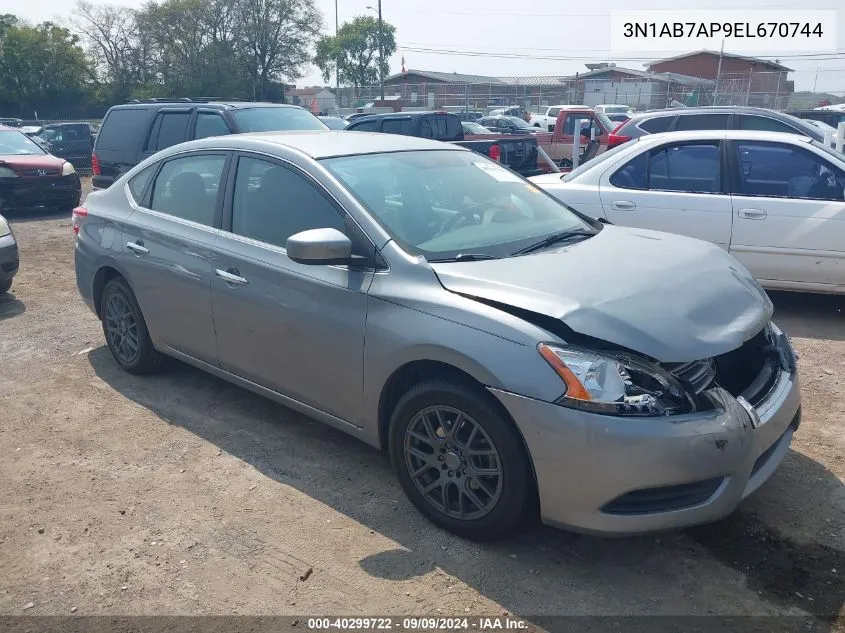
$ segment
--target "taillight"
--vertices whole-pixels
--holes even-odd
[[[607,145],[608,149],[621,145],[633,139],[629,136],[619,135],[611,133],[608,138],[608,142]]]
[[[490,147],[488,151],[488,155],[493,161],[499,162],[501,158],[501,148],[498,144]]]
[[[72,226],[74,234],[78,235],[80,227],[80,219],[88,216],[88,211],[83,207],[77,207],[73,209],[72,216]]]
[[[101,175],[101,170],[99,161],[97,155],[92,153],[91,160],[92,171],[93,175]]]

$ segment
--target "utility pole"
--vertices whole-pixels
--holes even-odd
[[[336,60],[336,110],[340,103],[340,96],[339,73],[339,69],[340,59],[339,56]],[[335,0],[335,35],[337,39],[339,30],[338,7],[338,0]],[[337,113],[339,114],[339,110]]]
[[[382,4],[381,0],[378,0],[378,17],[379,55],[379,65],[380,87],[380,96],[383,102],[385,98],[384,90],[383,55],[383,33],[382,10]]]

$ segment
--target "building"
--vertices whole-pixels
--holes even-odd
[[[386,95],[399,96],[405,106],[431,108],[449,106],[460,106],[469,103],[473,108],[481,101],[486,105],[489,100],[504,93],[507,85],[496,77],[416,70],[408,70],[388,77],[384,81]]]
[[[647,70],[654,73],[676,73],[714,81],[714,104],[719,105],[743,105],[776,108],[782,108],[794,90],[794,82],[788,80],[788,74],[792,70],[774,61],[707,50],[702,50],[656,61],[646,65]]]
[[[315,114],[336,112],[337,107],[335,94],[327,88],[321,87],[308,87],[290,90],[287,94],[291,103],[308,109]]]
[[[668,107],[671,102],[678,102],[687,105],[711,105],[715,82],[707,79],[673,72],[651,72],[619,67],[612,63],[587,64],[588,72],[576,74],[573,78],[575,101],[592,107],[601,104],[615,104],[626,105],[639,110],[655,109]]]

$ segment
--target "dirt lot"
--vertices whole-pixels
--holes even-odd
[[[10,218],[20,244],[22,265],[12,292],[0,304],[0,614],[361,614],[517,614],[542,625],[542,615],[815,615],[821,630],[841,630],[845,603],[845,298],[777,294],[776,319],[795,341],[803,380],[804,418],[790,453],[778,473],[730,519],[707,527],[633,539],[606,541],[533,526],[507,542],[474,545],[431,527],[406,501],[384,456],[350,438],[280,406],[175,362],[164,375],[139,379],[122,372],[108,353],[98,321],[79,300],[75,287],[69,217]]]

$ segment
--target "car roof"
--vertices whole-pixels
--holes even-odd
[[[457,117],[457,113],[449,112],[441,110],[426,110],[424,111],[409,111],[381,113],[367,114],[354,118],[355,123],[392,117],[400,118],[435,114],[440,115],[450,114]]]
[[[228,110],[246,109],[270,107],[304,109],[297,105],[265,102],[238,102],[221,100],[209,102],[203,101],[160,101],[152,102],[144,101],[130,102],[113,106],[109,110],[142,109],[181,108],[188,108],[192,107]]]
[[[636,113],[632,119],[642,119],[657,116],[667,116],[697,114],[728,113],[742,113],[751,114],[751,113],[780,116],[784,116],[779,112],[764,108],[740,106],[700,106],[702,107],[671,108],[645,111],[647,112]]]
[[[268,149],[268,145],[279,145],[305,154],[314,159],[354,155],[410,151],[442,150],[453,151],[470,151],[457,145],[403,135],[345,131],[337,130],[315,130],[307,131],[263,132],[214,137],[193,141],[176,146],[180,150],[213,148],[220,149]]]

